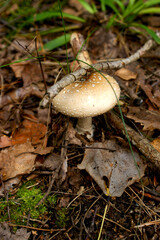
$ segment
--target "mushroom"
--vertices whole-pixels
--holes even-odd
[[[112,77],[106,74],[101,75],[99,72],[93,72],[85,81],[75,82],[67,86],[62,90],[60,92],[52,101],[52,103],[55,109],[60,112],[71,117],[75,117],[79,119],[76,128],[79,134],[83,134],[88,132],[92,136],[93,134],[92,117],[102,114],[108,111],[113,108],[116,104],[120,96],[120,89],[118,84],[116,80]]]

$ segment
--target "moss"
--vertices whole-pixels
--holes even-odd
[[[63,227],[62,228],[66,227],[66,225],[69,219],[69,209],[65,208],[59,208],[57,205],[57,200],[58,200],[56,195],[50,195],[40,206],[36,207],[37,203],[42,199],[44,195],[43,190],[44,189],[39,186],[34,186],[36,182],[30,181],[29,181],[22,185],[14,196],[9,194],[8,203],[5,198],[0,199],[0,222],[4,222],[9,220],[7,207],[9,206],[9,210],[11,221],[11,222],[16,224],[25,225],[27,221],[27,217],[29,213],[30,214],[30,218],[33,219],[41,220],[49,217],[49,216],[54,219],[54,223],[59,227]],[[36,227],[38,223],[34,222],[33,221],[32,226]]]
[[[57,216],[56,225],[59,227],[64,228],[66,226],[67,222],[69,219],[68,213],[68,209],[66,208],[62,208],[57,211]]]
[[[35,186],[31,187],[32,188],[27,188],[27,185],[32,184],[31,182],[27,182],[27,183],[20,187],[20,189],[19,189],[14,197],[9,196],[8,204],[7,201],[3,198],[0,202],[0,222],[7,221],[8,221],[7,206],[9,206],[9,210],[12,223],[20,224],[24,224],[27,220],[23,217],[26,216],[26,218],[30,212],[30,217],[34,219],[37,219],[44,216],[47,212],[47,208],[44,201],[40,206],[36,208],[36,204],[43,198],[43,194],[41,189]]]

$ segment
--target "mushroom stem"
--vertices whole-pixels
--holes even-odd
[[[76,129],[79,134],[84,134],[88,132],[92,137],[93,135],[93,130],[92,121],[92,117],[85,117],[83,118],[78,118],[78,123],[77,121]]]

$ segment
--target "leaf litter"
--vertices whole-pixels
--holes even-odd
[[[95,237],[97,232],[96,228],[100,228],[99,221],[97,219],[98,214],[103,214],[102,210],[105,203],[97,194],[104,192],[106,195],[108,187],[111,196],[120,196],[115,200],[111,198],[111,207],[108,212],[108,219],[112,219],[115,223],[107,222],[103,230],[103,237],[109,239],[116,239],[129,237],[128,232],[120,231],[116,223],[117,221],[128,229],[132,230],[140,216],[140,221],[144,222],[154,218],[159,210],[158,204],[151,200],[147,201],[146,197],[144,201],[150,214],[145,214],[146,208],[140,208],[141,203],[136,196],[126,187],[138,180],[143,176],[146,165],[142,163],[142,155],[137,151],[133,151],[136,161],[140,167],[138,172],[131,153],[128,147],[125,147],[113,140],[106,140],[110,137],[115,137],[113,131],[112,126],[105,126],[103,117],[98,117],[93,120],[96,127],[96,134],[89,144],[85,145],[86,141],[85,137],[79,138],[74,130],[75,120],[70,119],[68,129],[62,125],[62,121],[54,121],[59,116],[53,112],[52,117],[48,115],[48,111],[39,111],[38,107],[32,105],[27,105],[28,101],[35,102],[33,96],[36,96],[36,103],[43,97],[44,89],[40,83],[41,77],[39,66],[32,61],[27,61],[3,68],[0,73],[4,81],[4,87],[1,96],[0,104],[1,108],[0,116],[2,133],[0,137],[0,145],[2,149],[0,155],[0,164],[2,180],[2,185],[5,185],[5,189],[0,190],[3,193],[12,189],[23,181],[25,176],[36,171],[47,171],[51,174],[56,176],[55,183],[52,187],[53,192],[58,192],[63,191],[63,194],[58,195],[58,201],[57,206],[60,208],[67,207],[73,199],[72,210],[72,221],[73,225],[69,225],[68,239],[82,238],[79,233],[87,234],[84,237],[89,236],[85,229],[92,229],[95,223],[95,231],[88,233]],[[120,77],[119,82],[125,82],[126,89],[122,87],[123,104],[122,109],[126,120],[133,119],[136,129],[141,125],[140,131],[148,137],[155,139],[152,143],[155,148],[159,151],[159,99],[160,101],[158,70],[158,63],[156,62],[159,57],[158,50],[153,50],[143,59],[143,63],[137,60],[136,63],[140,70],[134,69],[128,70],[126,75],[124,71]],[[89,51],[92,57],[95,61],[106,59],[123,58],[134,52],[146,41],[145,37],[139,35],[121,36],[116,29],[105,32],[103,24],[106,20],[103,13],[100,17],[97,13],[96,17],[102,24],[88,40]],[[19,59],[28,57],[24,50],[17,43],[17,39],[24,47],[28,45],[31,52],[35,51],[35,44],[25,39],[20,39],[17,35],[16,42],[14,39],[8,47],[0,39],[0,45],[2,49],[0,52],[0,64],[2,65]],[[48,84],[53,84],[53,80],[57,77],[60,67],[53,68],[48,66],[44,66],[44,70]],[[24,235],[25,239],[29,238],[30,232],[24,232],[13,236],[8,227],[1,226],[1,236],[7,235],[11,239],[18,239],[18,235]],[[65,10],[72,12],[74,5],[74,12],[76,8],[77,16],[83,15],[84,11],[81,5],[76,1],[69,1],[69,6]],[[132,89],[135,95],[143,99],[141,106],[134,106],[132,99],[128,94],[127,88]],[[152,179],[156,176],[148,164],[145,174],[148,175],[149,181],[148,187],[154,190]],[[143,234],[151,237],[157,232],[152,229],[143,229],[143,233],[139,238],[143,238]],[[57,57],[63,64],[64,56],[63,58],[64,51],[59,48]],[[51,227],[55,227],[55,222],[52,218],[56,218],[55,207],[51,210],[55,215],[51,214]],[[50,183],[49,178],[45,176],[41,178],[42,183],[48,187]],[[82,196],[76,199],[71,195],[77,193],[83,188]],[[10,116],[11,112],[21,106],[21,111],[16,115]],[[64,138],[67,143],[66,147],[70,147],[62,153],[61,147],[64,142]],[[92,31],[92,26],[85,26],[84,33],[87,37],[88,31]],[[64,239],[64,234],[60,232],[57,239]],[[86,211],[92,212],[85,222]],[[96,206],[93,205],[95,198],[99,198]],[[101,148],[110,148],[112,150],[96,149],[97,146]],[[30,109],[30,114],[26,116],[26,108]],[[63,171],[57,171],[62,164],[63,166]],[[156,190],[160,184],[157,177]],[[44,239],[44,231],[43,234],[39,234],[40,238]],[[90,146],[93,149],[82,150]],[[65,74],[61,72],[59,79]],[[78,163],[78,167],[86,171],[80,171],[77,167]],[[94,179],[97,185],[93,184],[92,179]],[[90,16],[85,12],[84,17]],[[109,131],[107,127],[111,127],[112,131]],[[91,15],[88,23],[90,19],[95,20]],[[88,191],[89,195],[83,194]],[[131,195],[127,197],[126,192]],[[146,69],[148,65],[151,69]],[[69,57],[73,58],[72,53]],[[1,85],[3,84],[1,77]]]

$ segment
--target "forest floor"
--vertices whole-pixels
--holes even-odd
[[[10,2],[4,7],[0,21],[0,81],[1,85],[0,108],[0,174],[1,178],[0,195],[0,239],[35,239],[39,240],[60,239],[80,240],[99,239],[116,240],[133,239],[156,240],[160,239],[160,180],[159,176],[160,162],[159,156],[160,148],[160,47],[157,43],[152,49],[144,53],[143,56],[120,69],[109,69],[105,72],[115,78],[120,86],[121,92],[119,103],[111,112],[100,115],[93,118],[94,132],[93,137],[89,138],[78,134],[75,129],[77,119],[69,117],[55,111],[54,107],[50,105],[42,110],[39,105],[45,93],[45,86],[49,87],[62,79],[73,65],[74,55],[70,43],[52,46],[47,51],[43,46],[50,41],[62,35],[64,26],[61,16],[34,23],[26,23],[23,28],[21,20],[26,21],[24,12],[29,10],[35,14],[33,10],[44,12],[53,5],[50,1],[33,1],[24,7],[21,1]],[[93,63],[110,62],[125,59],[138,51],[151,37],[145,33],[141,34],[128,28],[124,29],[113,26],[106,31],[107,16],[113,12],[102,12],[97,2],[97,13],[92,14],[86,11],[78,1],[70,1],[62,6],[63,12],[79,17],[85,22],[69,18],[64,18],[65,27],[68,35],[77,30],[85,37],[88,51]],[[160,31],[160,17],[148,15],[139,19],[155,31]],[[83,160],[93,161],[94,167],[96,155],[100,164],[99,171],[92,174],[79,167]],[[111,166],[125,160],[129,161],[124,168],[112,168],[108,174],[103,169],[109,168],[105,159],[109,159]],[[133,163],[134,157],[139,164],[143,164],[142,171],[137,173],[130,171],[134,169]],[[140,144],[136,143],[133,134],[148,142]],[[111,192],[111,178],[116,194],[104,194],[105,190]],[[129,137],[124,134],[124,125],[126,127]],[[104,184],[104,189],[100,186],[102,180]],[[116,115],[117,123],[112,119]],[[40,2],[42,9],[38,9]],[[147,149],[152,148],[150,153]],[[47,35],[43,33],[49,31]]]

